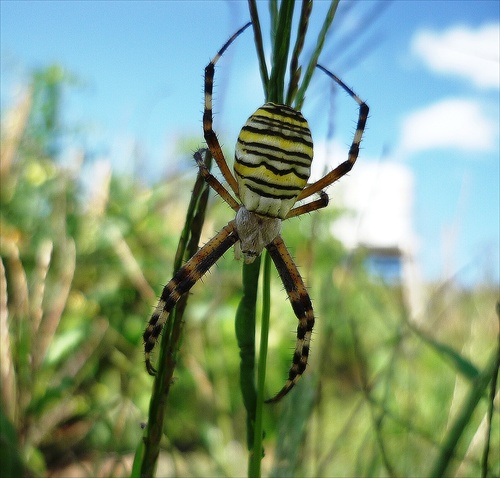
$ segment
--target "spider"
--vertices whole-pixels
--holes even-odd
[[[252,22],[248,22],[225,43],[205,69],[203,129],[206,143],[230,189],[239,201],[209,172],[202,160],[201,150],[194,155],[201,174],[207,182],[236,213],[236,217],[199,250],[174,276],[165,287],[143,335],[146,367],[149,374],[155,375],[156,371],[151,363],[151,352],[171,311],[182,295],[188,292],[191,288],[230,247],[235,245],[236,256],[243,255],[245,263],[252,263],[266,248],[277,269],[299,323],[297,329],[297,339],[291,367],[285,385],[269,402],[277,402],[291,390],[306,369],[309,353],[312,330],[315,320],[312,304],[303,280],[280,234],[281,222],[327,206],[329,201],[328,196],[323,190],[350,171],[356,161],[369,110],[368,106],[347,86],[336,76],[321,66],[317,66],[339,85],[357,102],[359,109],[356,131],[346,160],[318,181],[308,184],[313,153],[313,143],[308,123],[301,113],[290,106],[268,102],[256,110],[249,118],[239,134],[235,150],[234,175],[230,171],[213,128],[212,96],[215,65],[228,47]],[[317,193],[320,198],[295,207],[296,202],[307,198]]]

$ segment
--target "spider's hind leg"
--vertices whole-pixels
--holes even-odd
[[[282,398],[291,390],[300,378],[306,368],[308,359],[311,337],[315,319],[312,304],[303,281],[297,268],[281,237],[279,236],[266,247],[276,267],[284,285],[288,295],[295,314],[299,321],[297,329],[297,340],[292,365],[290,369],[288,378],[284,386],[273,398],[266,400],[266,403],[271,403],[279,401]]]
[[[319,199],[308,203],[297,206],[290,210],[285,219],[288,219],[318,210],[319,209],[327,207],[329,203],[329,198],[326,192],[321,190],[318,194],[319,194]]]
[[[189,291],[192,287],[210,268],[239,238],[236,231],[235,222],[232,221],[207,243],[180,269],[163,289],[161,296],[145,330],[143,335],[146,369],[150,375],[155,375],[156,371],[151,363],[151,353],[159,337],[163,327],[170,313],[182,295]]]

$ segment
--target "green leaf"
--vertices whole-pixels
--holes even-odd
[[[4,414],[2,409],[0,409],[0,461],[2,470],[0,475],[7,477],[16,477],[25,476],[24,469],[24,465],[20,456],[18,447],[16,431],[12,424]]]
[[[452,463],[456,462],[456,449],[459,441],[472,418],[474,412],[479,402],[484,396],[487,387],[498,370],[498,353],[496,349],[483,371],[473,380],[470,386],[469,392],[464,401],[457,416],[456,416],[451,424],[440,448],[440,452],[428,477],[455,476],[455,471],[451,469]]]
[[[423,340],[431,347],[445,360],[452,364],[455,369],[465,377],[470,380],[476,380],[480,374],[479,370],[475,367],[473,363],[468,360],[457,351],[448,345],[440,342],[416,327],[409,323],[410,328]]]

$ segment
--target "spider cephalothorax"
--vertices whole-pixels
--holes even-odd
[[[312,331],[314,324],[314,313],[307,290],[295,264],[280,234],[282,221],[327,206],[329,198],[323,190],[348,172],[356,161],[368,113],[368,106],[337,77],[318,64],[317,66],[342,87],[360,105],[357,127],[347,160],[342,163],[318,181],[308,184],[313,153],[313,144],[308,124],[300,112],[289,106],[269,102],[260,107],[249,118],[240,132],[235,149],[234,176],[230,171],[213,128],[212,94],[215,65],[229,45],[248,27],[250,23],[242,28],[229,39],[205,69],[205,105],[203,119],[204,136],[209,149],[230,189],[239,201],[208,171],[199,152],[194,155],[201,172],[207,182],[227,203],[236,213],[236,217],[205,245],[179,270],[165,287],[144,333],[146,368],[150,374],[155,374],[150,354],[171,311],[181,296],[189,290],[231,246],[235,244],[237,255],[243,254],[246,263],[251,263],[266,248],[276,267],[286,290],[298,321],[296,345],[288,378],[283,388],[269,402],[280,400],[296,383],[306,368]],[[296,202],[309,197],[314,194],[319,194],[319,199],[297,206]]]

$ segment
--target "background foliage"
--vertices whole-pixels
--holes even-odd
[[[62,97],[79,83],[56,64],[33,73],[27,92],[2,113],[0,216],[1,459],[11,476],[129,476],[134,453],[141,440],[151,392],[151,380],[144,370],[141,335],[161,285],[171,277],[171,266],[196,171],[149,186],[128,177],[114,175],[104,166],[90,189],[81,180],[92,161],[85,150],[64,163],[60,159],[66,141],[74,132],[71,125],[61,123]],[[264,409],[264,474],[272,476],[480,476],[500,476],[499,448],[500,425],[497,390],[490,380],[498,371],[498,319],[494,309],[499,294],[495,284],[482,284],[471,290],[460,290],[454,283],[428,284],[427,308],[417,318],[411,315],[399,284],[387,284],[365,272],[363,252],[348,255],[329,233],[330,224],[341,212],[331,208],[285,224],[283,233],[310,289],[318,317],[309,369],[297,387],[281,405]],[[241,269],[228,254],[194,290],[186,313],[184,337],[170,400],[157,476],[238,476],[246,472],[245,413],[238,385],[239,356],[234,331],[234,313],[241,295]],[[294,338],[295,320],[277,276],[274,272],[267,379],[268,397],[281,386],[288,369]],[[209,204],[204,241],[226,223],[232,212],[216,199]]]

